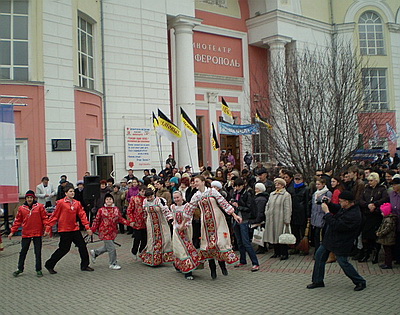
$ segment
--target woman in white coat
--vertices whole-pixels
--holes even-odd
[[[276,178],[274,182],[276,189],[275,191],[271,193],[265,209],[266,220],[266,224],[263,241],[274,245],[274,254],[272,258],[280,257],[281,261],[288,259],[288,246],[285,244],[279,244],[279,236],[283,233],[284,227],[288,229],[291,220],[292,208],[292,201],[291,196],[285,189],[286,181],[280,178]]]

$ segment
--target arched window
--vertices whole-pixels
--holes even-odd
[[[384,55],[384,46],[383,27],[381,18],[374,12],[368,11],[362,14],[359,19],[359,29],[360,47],[360,51],[362,55]]]

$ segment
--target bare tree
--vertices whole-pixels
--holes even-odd
[[[317,168],[323,168],[329,164],[334,170],[341,169],[348,161],[354,151],[366,144],[373,137],[372,128],[365,128],[364,133],[361,138],[359,126],[367,124],[372,127],[373,112],[361,115],[364,110],[365,97],[362,70],[366,68],[364,62],[356,54],[350,44],[334,42],[330,47],[292,51],[286,55],[285,61],[280,60],[275,64],[271,64],[269,70],[269,86],[265,93],[269,96],[270,106],[259,106],[260,110],[268,119],[273,127],[269,134],[270,151],[275,160],[282,163],[293,167],[310,179]]]

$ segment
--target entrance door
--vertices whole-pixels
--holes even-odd
[[[241,166],[240,152],[239,137],[240,136],[225,135],[220,135],[221,143],[221,150],[226,150],[226,154],[230,149],[235,158],[236,162],[235,168],[239,170],[240,170]]]
[[[114,156],[112,155],[96,155],[96,168],[97,174],[100,178],[101,180],[104,179],[106,180],[111,177],[115,179],[114,162]]]

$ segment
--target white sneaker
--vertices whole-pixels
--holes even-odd
[[[121,268],[121,266],[117,264],[112,264],[114,265],[110,265],[109,268],[112,270],[120,270]]]
[[[138,259],[137,255],[134,255],[133,253],[133,260],[135,261],[139,260]]]
[[[96,260],[96,255],[94,250],[92,250],[94,249],[90,250],[91,260],[94,264]]]

